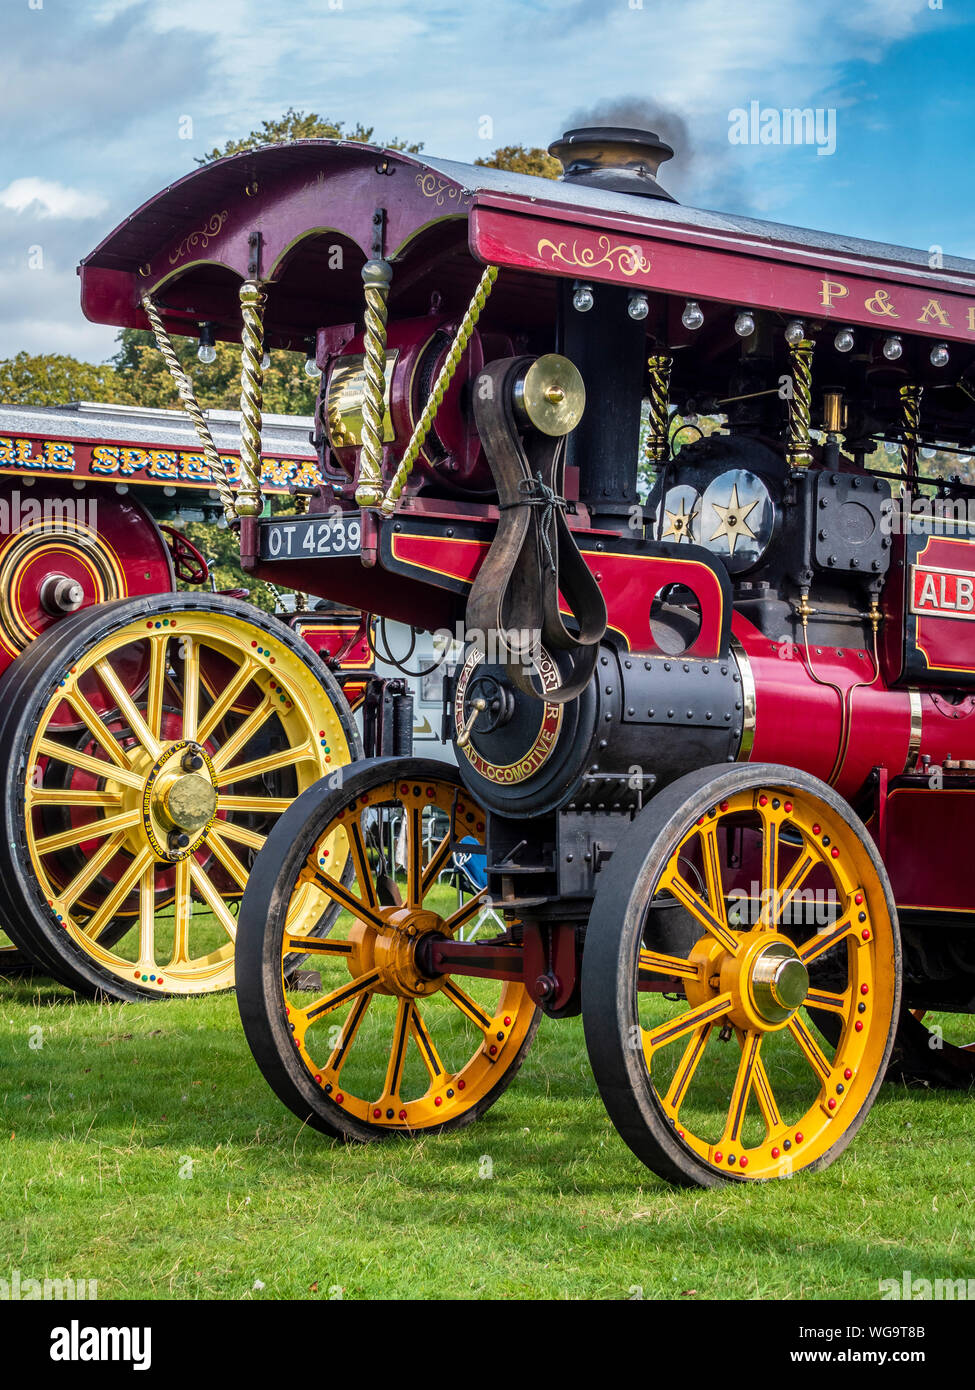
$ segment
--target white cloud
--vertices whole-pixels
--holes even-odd
[[[35,177],[24,177],[13,180],[6,188],[0,190],[0,206],[19,213],[31,208],[39,217],[64,218],[77,220],[100,216],[108,207],[108,201],[102,196],[66,186],[58,182]]]

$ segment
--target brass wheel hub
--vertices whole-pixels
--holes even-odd
[[[752,962],[750,983],[753,1003],[761,1016],[771,1023],[784,1022],[803,1004],[809,989],[808,969],[791,946],[784,942],[775,941],[763,949]]]
[[[356,922],[349,933],[354,948],[347,960],[351,976],[357,977],[373,969],[380,969],[382,977],[378,992],[409,998],[422,998],[436,993],[443,985],[443,977],[430,978],[421,971],[416,961],[417,947],[422,938],[442,931],[443,919],[435,912],[397,907],[381,909],[387,927],[381,931],[361,921]]]
[[[708,986],[689,984],[687,996],[691,1005],[699,1005],[718,992],[728,992],[734,1001],[728,1019],[740,1028],[765,1031],[783,1028],[804,1003],[810,987],[808,969],[791,943],[785,938],[767,930],[756,930],[742,937],[739,951],[734,955],[728,953],[711,937],[702,938],[690,958],[700,965],[702,979]]]
[[[205,750],[193,741],[179,741],[166,747],[148,771],[142,795],[142,817],[145,834],[153,850],[160,859],[175,863],[185,858],[204,842],[216,816],[217,800],[216,774]]]

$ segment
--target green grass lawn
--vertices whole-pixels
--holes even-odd
[[[528,1060],[509,1090],[481,1122],[452,1135],[347,1148],[303,1127],[270,1093],[246,1049],[232,995],[129,1006],[84,1003],[44,980],[0,982],[0,1277],[98,1278],[99,1297],[152,1298],[469,1298],[677,1298],[875,1298],[884,1277],[975,1278],[975,1098],[887,1086],[851,1150],[826,1173],[767,1185],[711,1191],[672,1190],[637,1162],[614,1133],[594,1089],[579,1020],[544,1021]]]

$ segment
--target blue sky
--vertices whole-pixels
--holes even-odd
[[[615,107],[651,111],[681,147],[661,179],[684,202],[975,257],[975,0],[577,0],[147,0],[0,0],[5,82],[0,94],[0,358],[18,352],[67,352],[98,362],[113,351],[114,331],[87,324],[80,314],[75,264],[117,223],[149,196],[193,167],[193,158],[293,106],[335,119],[372,124],[379,139],[396,135],[424,141],[428,153],[469,161],[505,143],[547,144],[574,118]],[[821,157],[814,146],[730,145],[729,111],[757,101],[762,109],[802,106],[835,111],[836,153]]]

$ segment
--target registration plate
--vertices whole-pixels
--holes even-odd
[[[259,554],[261,559],[278,560],[356,555],[362,552],[362,529],[359,514],[348,513],[344,515],[297,517],[261,522],[259,529]]]

